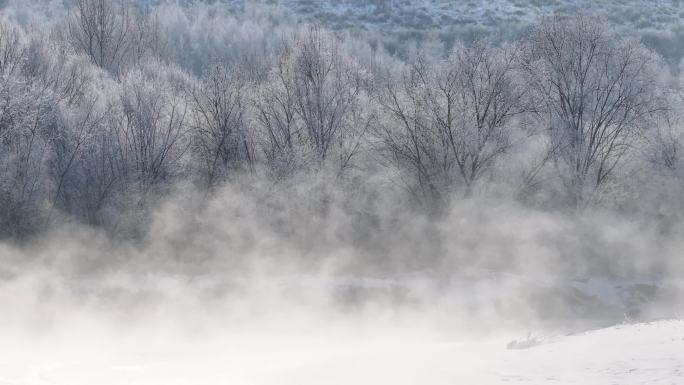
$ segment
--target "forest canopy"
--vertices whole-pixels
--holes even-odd
[[[408,43],[402,52],[394,52],[373,35],[364,36],[300,21],[281,7],[253,4],[237,10],[223,4],[134,6],[119,0],[77,0],[68,5],[48,7],[39,12],[6,7],[0,17],[0,235],[16,239],[41,232],[65,221],[93,226],[114,234],[144,234],[148,214],[168,196],[185,192],[194,199],[205,200],[225,186],[250,191],[268,207],[294,186],[311,187],[297,196],[308,211],[325,216],[332,194],[364,217],[376,215],[366,206],[381,198],[385,204],[420,215],[441,217],[455,200],[494,199],[544,210],[572,211],[598,207],[622,213],[638,213],[670,224],[682,214],[681,106],[683,88],[676,70],[639,39],[620,33],[610,22],[595,16],[559,14],[543,17],[510,40],[493,33],[445,44],[438,36]]]

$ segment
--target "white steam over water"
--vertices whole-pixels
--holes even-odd
[[[357,224],[344,209],[333,203],[329,220],[299,217],[296,212],[282,212],[288,223],[300,226],[296,234],[281,232],[271,223],[279,218],[262,215],[249,197],[227,190],[204,207],[188,204],[186,199],[170,200],[151,219],[152,234],[142,242],[118,241],[89,229],[65,228],[26,245],[4,243],[0,251],[4,262],[0,290],[1,321],[0,384],[84,385],[89,384],[451,384],[456,383],[671,384],[682,378],[680,354],[684,348],[684,325],[678,321],[630,324],[679,315],[682,284],[673,278],[679,266],[672,262],[680,241],[619,218],[588,213],[573,216],[538,212],[513,206],[455,205],[449,217],[433,222],[405,218],[402,226],[390,231],[379,229],[367,243],[379,242],[386,250],[353,247],[345,241]],[[440,247],[419,242],[430,232]],[[629,324],[586,333],[581,332],[618,323]],[[564,255],[585,255],[565,265]]]

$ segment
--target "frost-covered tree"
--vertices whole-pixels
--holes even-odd
[[[300,121],[300,125],[315,162],[323,164],[337,146],[342,146],[355,128],[352,123],[358,123],[351,120],[359,107],[360,95],[363,91],[363,78],[362,70],[340,52],[335,38],[326,34],[318,28],[312,28],[297,43],[292,57],[288,58],[293,69],[295,109]]]
[[[427,69],[419,64],[397,77],[390,77],[384,80],[378,97],[381,115],[376,131],[381,152],[385,154],[392,167],[399,168],[401,178],[407,173],[409,178],[404,184],[415,199],[430,204],[444,200],[444,195],[453,184],[453,159],[450,155],[446,141],[442,139],[431,123],[430,109],[426,97],[425,83],[421,76]]]
[[[571,202],[576,205],[582,205],[588,195],[600,188],[608,179],[632,146],[637,135],[648,126],[650,115],[659,109],[655,95],[656,85],[654,55],[639,43],[611,32],[602,21],[591,17],[579,16],[566,18],[558,16],[544,20],[536,27],[529,39],[529,48],[524,66],[528,86],[537,98],[540,118],[552,141],[554,150],[553,157]]]
[[[341,170],[349,167],[359,148],[359,139],[369,122],[369,117],[365,110],[366,92],[365,73],[361,67],[339,50],[337,38],[318,28],[311,28],[287,46],[271,70],[266,84],[260,89],[257,104],[258,121],[264,132],[262,146],[272,168],[291,171],[293,167],[309,167],[320,168],[332,161]]]
[[[82,55],[76,53],[70,48],[57,41],[52,41],[48,35],[41,33],[34,33],[27,43],[26,50],[26,59],[23,71],[28,76],[34,79],[52,90],[58,102],[70,107],[83,103],[86,91],[93,84],[93,76],[88,59]]]
[[[225,180],[229,172],[253,168],[255,162],[251,133],[247,124],[248,93],[249,89],[243,75],[238,72],[227,69],[223,66],[217,65],[207,71],[199,84],[191,91],[192,107],[192,149],[200,164],[200,169],[207,186],[212,187]]]
[[[126,0],[77,0],[71,9],[66,21],[65,34],[68,42],[78,50],[84,53],[96,65],[114,73],[119,73],[128,65],[138,63],[149,56],[156,57],[163,56],[166,51],[167,45],[162,33],[158,17],[146,8],[137,7]]]
[[[71,112],[75,115],[66,120],[70,127],[71,138],[65,153],[73,156],[72,165],[64,175],[61,209],[79,217],[88,224],[103,225],[114,216],[116,212],[123,212],[126,208],[124,204],[129,198],[131,191],[131,180],[125,178],[129,175],[125,144],[120,136],[123,117],[120,106],[110,100],[100,99],[91,107],[85,104],[82,110]]]
[[[51,153],[50,148],[55,135],[58,112],[56,108],[56,98],[51,89],[26,73],[27,57],[27,45],[25,37],[17,28],[7,25],[0,25],[0,192],[0,227],[5,234],[21,234],[29,231],[42,223],[43,208],[48,202],[51,185],[46,173],[47,165]]]
[[[432,64],[419,59],[401,79],[391,78],[386,81],[379,100],[386,119],[381,127],[380,137],[392,160],[402,168],[407,168],[416,176],[417,184],[412,190],[425,198],[439,201],[462,184],[465,195],[470,195],[475,184],[511,146],[510,131],[516,128],[516,117],[527,111],[526,92],[518,80],[517,71],[519,49],[516,45],[496,47],[485,41],[478,41],[471,45],[457,45],[447,60]]]
[[[516,118],[527,111],[526,92],[518,80],[516,71],[518,64],[518,47],[513,45],[496,48],[486,41],[479,41],[470,46],[457,45],[452,55],[445,64],[445,68],[438,68],[436,88],[428,87],[428,98],[433,117],[438,130],[445,136],[468,195],[472,192],[473,184],[490,169],[499,156],[511,147],[510,131],[516,128]]]
[[[279,59],[271,68],[266,82],[258,87],[255,103],[256,119],[262,131],[260,145],[270,168],[279,174],[290,174],[297,166],[297,157],[301,140],[297,124],[295,108],[295,95],[292,69],[285,60]]]
[[[175,174],[179,173],[180,167],[179,162],[187,146],[186,142],[188,106],[184,96],[190,81],[185,73],[174,67],[170,67],[155,61],[150,61],[124,75],[121,84],[121,103],[123,115],[119,134],[128,168],[127,178],[132,178],[141,193],[146,194],[154,187],[172,181]]]
[[[130,48],[130,38],[133,30],[131,12],[131,8],[124,0],[78,0],[75,4],[67,21],[67,32],[71,43],[83,52],[97,65],[108,70],[117,71],[125,60]]]

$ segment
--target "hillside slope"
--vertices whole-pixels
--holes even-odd
[[[336,1],[284,0],[282,1],[299,14],[324,21],[339,27],[351,24],[364,27],[429,29],[456,26],[469,26],[495,27],[505,23],[530,22],[543,15],[559,12],[573,13],[580,11],[603,16],[617,24],[640,30],[663,30],[679,24],[684,17],[684,5],[676,0],[613,0],[605,1],[575,0],[557,0],[551,1],[519,0],[465,1],[433,0],[414,1],[406,0],[378,0],[372,1],[350,0]]]

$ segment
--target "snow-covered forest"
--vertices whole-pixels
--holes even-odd
[[[0,307],[6,312],[0,331],[20,351],[26,342],[12,330],[49,335],[37,356],[47,365],[63,337],[44,331],[81,324],[84,342],[124,329],[136,338],[158,338],[171,345],[178,335],[212,333],[260,352],[281,340],[298,347],[283,330],[314,330],[318,340],[327,340],[327,326],[353,338],[399,336],[417,352],[443,349],[413,343],[465,334],[476,359],[488,357],[489,347],[475,348],[479,333],[535,332],[508,345],[509,349],[531,348],[555,339],[534,333],[557,333],[682,316],[684,296],[684,81],[681,60],[684,53],[679,2],[492,1],[487,3],[431,1],[240,1],[0,0]],[[27,376],[0,347],[0,384],[66,383],[67,372]],[[670,321],[666,338],[654,328],[645,328],[672,363],[677,353],[681,321]],[[578,383],[625,383],[630,368],[620,366],[602,381],[575,372]],[[525,377],[549,379],[546,372],[478,376],[467,367],[468,376],[489,383]],[[181,362],[216,363],[222,347],[213,344],[217,357],[185,352]],[[383,342],[380,349],[357,341],[369,356],[399,359]],[[349,341],[333,339],[337,351],[322,356],[348,360]],[[608,345],[630,334],[618,328],[596,333]],[[116,337],[117,358],[132,359],[131,346]],[[419,373],[449,364],[442,356],[438,364],[407,366]],[[684,376],[684,367],[668,365],[667,381]],[[313,342],[301,348],[308,361],[320,347]],[[90,359],[102,374],[119,366]],[[260,364],[231,350],[231,357],[258,368]],[[120,372],[136,373],[137,363],[124,363]],[[244,375],[242,384],[270,383]],[[268,329],[267,342],[249,337]],[[68,350],[63,357],[82,357],[84,352]],[[551,355],[578,343],[565,341]],[[165,355],[154,349],[144,360]],[[431,372],[435,384],[447,379]]]
[[[573,212],[591,207],[650,217],[670,229],[680,213],[681,160],[679,155],[682,97],[679,74],[636,36],[624,35],[604,19],[590,15],[548,15],[535,21],[517,39],[503,39],[495,32],[452,43],[448,50],[438,36],[428,41],[407,41],[405,51],[392,53],[377,40],[301,22],[284,8],[265,5],[204,4],[143,6],[124,2],[95,0],[4,7],[1,30],[2,116],[1,230],[4,237],[24,237],[47,230],[56,223],[75,222],[129,235],[145,231],[147,213],[166,197],[183,188],[201,192],[205,201],[224,186],[268,185],[272,189],[324,180],[341,192],[392,202],[419,215],[442,216],[453,202],[475,198],[504,200],[543,210]],[[324,194],[310,194],[311,203],[325,199]]]

